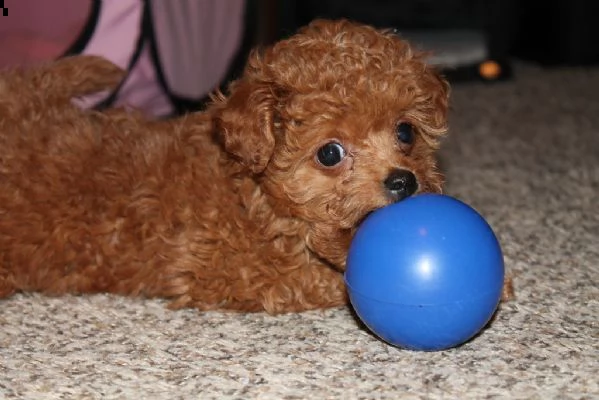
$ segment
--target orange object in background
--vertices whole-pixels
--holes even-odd
[[[481,76],[485,79],[490,80],[494,80],[500,77],[502,70],[501,66],[495,61],[491,60],[487,60],[479,65],[479,72]]]

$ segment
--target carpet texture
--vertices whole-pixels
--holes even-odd
[[[324,399],[328,398],[365,399],[598,399],[599,391],[599,69],[545,69],[518,64],[514,81],[493,85],[470,83],[453,87],[451,135],[444,143],[441,159],[448,178],[447,193],[465,200],[487,217],[503,244],[506,266],[514,275],[517,300],[501,306],[492,324],[474,340],[458,348],[436,353],[412,352],[391,347],[378,340],[360,326],[347,308],[272,317],[262,314],[199,313],[193,310],[167,311],[161,301],[105,296],[50,298],[27,294],[0,301],[0,399],[188,399],[195,398]]]

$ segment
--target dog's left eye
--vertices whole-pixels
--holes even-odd
[[[342,145],[336,142],[331,142],[321,147],[318,151],[316,155],[319,163],[326,167],[330,167],[334,166],[342,161],[346,154],[345,150]]]
[[[400,144],[404,144],[409,145],[413,143],[415,135],[414,130],[411,124],[405,123],[401,123],[396,126],[396,136]]]

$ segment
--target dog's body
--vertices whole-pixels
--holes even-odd
[[[174,307],[221,308],[251,311],[264,310],[273,313],[342,305],[347,301],[342,277],[347,249],[356,226],[370,211],[417,192],[440,191],[441,179],[433,160],[438,138],[446,129],[447,85],[401,40],[393,34],[346,22],[319,22],[260,54],[254,53],[243,76],[231,85],[228,96],[217,96],[206,111],[167,121],[150,121],[126,110],[83,111],[72,105],[71,98],[115,86],[122,79],[122,72],[107,61],[92,57],[67,59],[29,71],[12,71],[0,75],[0,298],[18,291],[40,291],[48,294],[106,292],[169,298]]]

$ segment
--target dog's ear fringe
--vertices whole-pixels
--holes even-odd
[[[213,93],[211,97],[213,102],[212,108],[216,139],[223,146],[224,150],[230,154],[253,173],[258,174],[264,171],[274,150],[275,141],[274,132],[274,105],[276,101],[272,88],[266,83],[258,83],[247,80],[242,80],[231,83],[230,92],[228,96],[219,91]]]
[[[425,106],[422,114],[419,119],[424,127],[423,134],[424,139],[430,147],[437,149],[440,143],[440,139],[447,133],[448,127],[447,120],[448,116],[450,88],[449,84],[443,75],[435,68],[427,65],[425,73],[428,78],[424,80],[426,86],[422,92],[428,94],[422,101]]]

